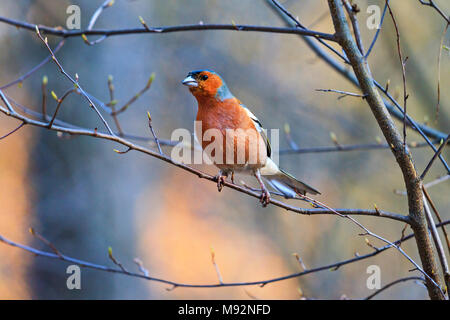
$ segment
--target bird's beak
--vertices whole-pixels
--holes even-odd
[[[189,76],[186,77],[182,82],[182,84],[187,86],[190,87],[198,87],[198,83],[193,77],[189,75]]]

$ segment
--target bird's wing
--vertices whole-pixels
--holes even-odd
[[[240,106],[245,110],[247,114],[253,122],[258,132],[259,132],[263,139],[266,145],[267,151],[267,155],[270,159],[271,153],[271,149],[270,142],[261,123],[257,117],[244,105],[241,102]]]

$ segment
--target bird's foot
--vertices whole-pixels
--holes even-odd
[[[261,202],[263,207],[266,207],[270,202],[270,194],[268,190],[267,189],[263,189],[261,194],[260,201]]]
[[[215,180],[217,181],[217,187],[219,192],[221,192],[222,189],[225,182],[225,180],[228,176],[223,173],[224,172],[219,172],[219,174],[215,176]]]

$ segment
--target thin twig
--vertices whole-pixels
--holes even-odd
[[[417,236],[417,244],[424,270],[420,271],[427,279],[427,287],[429,295],[431,299],[444,299],[445,295],[439,283],[439,279],[436,275],[436,269],[437,269],[431,244],[425,228],[425,220],[423,216],[422,193],[420,189],[421,181],[417,179],[417,173],[413,164],[411,155],[404,142],[402,144],[401,137],[393,122],[379,93],[374,85],[374,80],[368,65],[364,60],[353,39],[346,19],[343,5],[341,0],[328,0],[329,7],[337,37],[341,46],[349,60],[363,92],[367,94],[367,102],[375,118],[387,141],[392,147],[392,152],[402,172],[403,178],[408,192],[409,212],[412,227]],[[401,248],[397,247],[400,252],[413,264],[417,265]],[[406,119],[406,111],[403,118]]]
[[[238,31],[259,32],[285,34],[294,34],[318,38],[330,41],[336,41],[334,35],[307,29],[264,26],[229,24],[196,24],[186,25],[168,26],[150,27],[147,29],[143,27],[139,28],[112,29],[104,30],[99,29],[97,30],[71,30],[56,28],[28,23],[4,17],[0,17],[0,21],[11,25],[29,30],[35,30],[36,26],[45,33],[66,38],[72,37],[93,35],[102,35],[107,37],[120,35],[139,34],[144,33],[155,34],[159,34],[177,32],[210,30],[223,30]]]
[[[25,122],[22,122],[20,125],[8,133],[0,137],[0,140],[2,140],[16,132],[20,129],[25,125]]]
[[[343,3],[346,10],[350,18],[352,25],[354,36],[359,49],[361,54],[364,56],[365,55],[364,50],[363,41],[362,43],[361,35],[357,18],[356,16],[359,11],[357,4],[350,4],[349,0],[343,0]]]
[[[303,259],[297,254],[299,253],[294,253],[293,256],[294,256],[304,272],[305,270],[306,272],[307,268],[305,264],[304,265]]]
[[[422,277],[412,276],[408,277],[407,277],[399,279],[389,283],[376,291],[372,294],[363,299],[364,300],[369,300],[389,288],[399,283],[400,283],[413,280],[418,281],[424,281],[426,280]]]
[[[341,152],[360,151],[375,150],[388,149],[392,148],[386,143],[382,144],[378,143],[369,143],[367,144],[358,144],[348,145],[340,144],[338,148],[338,146],[321,146],[305,147],[301,148],[297,146],[290,149],[283,149],[279,151],[279,155],[298,154],[318,153],[337,152]],[[422,143],[412,142],[407,144],[409,148],[420,148],[428,146],[427,142]],[[440,141],[435,141],[432,143],[438,144]]]
[[[307,28],[296,18],[286,9],[276,0],[269,0],[267,1],[271,1],[273,5],[286,15],[295,25],[298,29],[303,30],[307,30]],[[319,37],[315,37],[319,42],[337,55],[341,57],[342,58],[344,58],[338,51],[321,39],[326,39]]]
[[[431,167],[436,158],[439,157],[445,147],[448,143],[450,139],[450,133],[442,143],[438,150],[436,151],[423,172],[420,177],[422,181],[424,179],[427,173]]]
[[[51,54],[48,56],[42,61],[37,65],[31,69],[26,73],[15,80],[7,84],[0,87],[0,90],[2,90],[10,87],[16,84],[21,83],[26,79],[29,77],[44,66],[52,59],[52,55]],[[62,47],[65,43],[65,39],[62,39],[57,45],[53,51],[56,54]]]
[[[448,23],[450,23],[450,16],[445,14],[435,3],[433,0],[428,0],[428,2],[426,2],[423,0],[419,0],[419,1],[422,5],[429,6],[436,10],[447,22]]]
[[[360,235],[365,236],[363,235],[368,235],[388,244],[389,245],[395,248],[408,260],[414,265],[416,270],[420,271],[430,282],[440,290],[443,295],[444,294],[441,288],[435,281],[432,277],[431,277],[399,246],[380,236],[374,233],[367,228],[351,216],[346,216],[339,213],[334,210],[326,205],[320,202],[305,195],[299,195],[300,197],[308,200],[314,204],[320,207],[330,210],[342,218],[348,219],[360,228],[366,232]],[[375,208],[376,212],[381,212],[376,208]],[[369,245],[371,243],[366,240],[366,241]],[[378,252],[378,247],[377,250]]]
[[[8,115],[12,115],[16,114],[16,113],[9,102],[2,90],[0,88],[0,98],[4,103],[8,110],[6,111],[5,109],[5,114]]]
[[[349,92],[339,90],[329,89],[317,89],[314,91],[325,92],[332,92],[342,94],[338,99],[340,99],[346,96],[350,96],[357,97],[365,98],[366,96],[366,95]]]
[[[51,55],[53,60],[59,69],[62,74],[74,84],[74,85],[86,99],[89,103],[90,107],[94,109],[94,110],[97,114],[106,128],[108,132],[112,135],[114,135],[113,132],[106,121],[98,110],[94,103],[82,88],[79,84],[78,80],[74,80],[63,68],[61,64],[60,64],[53,51],[50,47],[47,40],[43,38],[37,25],[36,27],[36,32],[38,36],[45,45],[47,48]]]
[[[76,128],[53,125],[52,128],[48,128],[48,123],[28,118],[20,114],[15,113],[11,114],[7,110],[0,106],[0,111],[12,117],[31,125],[71,135],[85,136],[89,136],[105,140],[113,141],[131,149],[152,156],[191,173],[196,175],[201,178],[217,183],[214,177],[191,167],[175,161],[165,155],[140,146],[129,141],[124,138],[118,136],[78,127]],[[308,209],[296,207],[275,199],[271,199],[270,203],[274,205],[296,213],[308,215],[313,214],[335,214],[327,209]],[[336,209],[341,214],[345,215],[347,214],[358,215],[378,216],[379,214],[374,210],[352,209]],[[225,181],[224,185],[238,191],[259,199],[261,193],[254,192],[243,187]],[[383,211],[381,216],[403,222],[408,222],[408,218],[404,215]],[[0,94],[3,92],[0,89]]]
[[[160,143],[154,131],[152,124],[152,120],[149,110],[147,113],[148,118],[148,122],[149,128],[157,145],[160,155],[164,155],[163,154]]]
[[[49,241],[37,232],[32,228],[29,228],[30,233],[41,241],[45,244],[60,258],[63,256],[59,250]]]
[[[94,26],[97,20],[101,14],[105,9],[110,7],[114,4],[114,0],[107,0],[100,6],[99,6],[92,16],[88,25],[87,30],[90,31]],[[89,45],[94,45],[99,43],[107,38],[107,37],[108,36],[104,35],[98,39],[92,42],[88,40],[85,34],[82,34],[82,37],[85,43]]]
[[[435,226],[434,220],[432,216],[431,211],[428,205],[427,199],[425,195],[423,195],[424,205],[424,209],[428,224],[429,228],[431,231],[431,235],[433,239],[437,253],[441,266],[444,277],[446,288],[450,288],[450,273],[445,253],[436,227]]]
[[[359,83],[355,75],[344,66],[337,61],[321,48],[316,42],[314,38],[306,37],[301,37],[307,44],[319,57],[356,86],[359,87]],[[407,116],[409,123],[414,130],[418,131],[421,136],[430,144],[431,142],[426,135],[436,139],[445,139],[446,134],[425,125],[416,123],[414,120]],[[376,86],[380,88],[386,95],[393,105],[385,99],[383,99],[389,112],[398,119],[403,119],[404,114],[402,108],[390,94],[374,80]],[[297,25],[286,13],[274,4],[273,0],[265,0],[283,19],[288,26]],[[347,65],[349,60],[341,54],[335,52]],[[446,168],[450,172],[448,165],[440,158]]]
[[[374,37],[368,50],[365,56],[365,58],[366,60],[369,56],[378,38],[381,31],[387,9],[387,4],[388,4],[390,0],[388,0],[384,7],[380,22]]]
[[[140,97],[148,90],[150,89],[155,77],[155,75],[153,72],[147,82],[145,87],[136,94],[123,106],[116,111],[114,111],[110,114],[113,115],[117,115],[125,111]]]
[[[400,42],[400,35],[398,26],[396,20],[389,4],[388,0],[385,0],[391,17],[393,22],[396,34],[397,48],[399,58],[401,66],[402,73],[404,106],[403,107],[403,138],[404,136],[403,145],[406,153],[406,135],[407,135],[406,131],[407,123],[406,125],[407,107],[407,99],[408,99],[406,79],[406,74],[405,65],[408,58],[404,59],[403,58]]]
[[[116,265],[124,272],[128,272],[122,264],[113,256],[112,252],[112,248],[110,246],[108,249],[108,256],[111,261]]]
[[[442,219],[437,209],[428,192],[425,186],[422,186],[422,189],[424,194],[426,198],[433,210],[440,224],[442,221]],[[443,226],[442,229],[442,231],[446,240],[447,248],[447,249],[450,255],[450,243],[449,239],[445,226]]]
[[[124,136],[124,134],[119,122],[116,112],[115,106],[116,102],[114,98],[114,92],[115,88],[113,84],[113,79],[111,75],[110,75],[107,80],[108,84],[108,88],[110,96],[110,102],[106,105],[109,105],[111,109],[111,116],[112,116],[118,131],[118,135],[122,137]]]
[[[79,91],[75,88],[74,88],[66,91],[61,98],[55,97],[58,99],[56,99],[58,103],[54,113],[48,125],[49,128],[51,128],[56,118],[58,112],[63,102],[67,97],[67,96],[71,94],[72,93],[77,92]],[[52,92],[53,94],[53,91]]]
[[[295,273],[280,277],[257,281],[247,282],[240,282],[217,284],[196,284],[178,283],[173,281],[151,277],[141,273],[136,273],[125,271],[120,268],[113,268],[77,259],[64,255],[60,256],[54,253],[43,251],[24,245],[12,241],[0,235],[0,241],[10,246],[16,247],[42,257],[61,260],[79,265],[82,267],[108,272],[122,274],[134,277],[167,284],[173,286],[173,288],[181,287],[198,288],[230,287],[237,286],[263,285],[300,277],[305,275],[328,270],[336,270],[342,266],[364,260],[377,255],[391,248],[393,246],[387,245],[378,249],[378,251],[374,251],[370,253],[316,268],[311,268],[304,271]],[[398,244],[401,242],[407,241],[415,237],[413,233],[412,233],[405,237],[402,241],[398,240],[393,243]],[[448,220],[443,223],[435,226],[439,227],[450,224],[450,220]]]
[[[402,108],[389,92],[375,80],[374,81],[375,86],[383,92],[394,105],[402,114],[402,115],[406,116],[406,120],[408,121],[412,128],[416,130],[424,139],[434,152],[437,152],[437,149],[428,137],[424,132],[424,128],[418,125],[410,116],[406,114]],[[439,154],[439,158],[442,163],[447,171],[448,174],[450,174],[450,168],[446,161],[443,159],[442,155]],[[445,139],[447,137],[439,135],[441,139]]]
[[[213,249],[211,247],[211,260],[214,267],[220,284],[223,284],[224,282],[217,264],[215,260],[215,253]]]
[[[437,76],[437,103],[435,115],[435,121],[437,122],[439,114],[440,104],[440,100],[441,92],[440,88],[441,74],[441,62],[442,50],[444,46],[444,42],[445,36],[450,25],[450,23],[447,23],[445,28],[441,37],[440,45],[439,49],[437,71],[438,75]]]

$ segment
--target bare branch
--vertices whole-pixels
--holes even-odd
[[[162,155],[163,155],[162,149],[161,148],[160,143],[156,135],[152,125],[152,119],[149,111],[147,112],[148,122],[149,128],[157,145],[159,153]]]
[[[99,117],[110,134],[113,135],[113,133],[106,121],[98,110],[94,103],[82,88],[79,84],[78,79],[74,80],[63,68],[61,64],[59,62],[54,53],[50,47],[48,43],[47,38],[44,39],[41,34],[39,29],[36,25],[36,32],[38,36],[45,45],[50,53],[52,57],[53,60],[59,69],[62,74],[73,83],[73,84],[80,92],[86,99],[89,103],[90,107],[93,108]]]
[[[0,140],[2,140],[16,132],[20,129],[25,125],[25,122],[22,122],[20,125],[8,133],[0,137]]]
[[[440,223],[442,222],[442,219],[427,190],[424,184],[422,187],[422,189],[424,194],[426,198],[433,210],[437,218]],[[450,243],[448,235],[445,227],[443,225],[442,230],[442,231],[446,240],[447,248],[447,249],[450,255]]]
[[[427,287],[431,299],[443,299],[445,298],[440,285],[436,270],[436,263],[432,247],[431,242],[428,236],[424,214],[422,193],[420,180],[411,160],[412,157],[407,148],[404,147],[401,137],[397,130],[375,85],[371,74],[369,68],[351,36],[342,5],[341,0],[328,0],[329,6],[336,32],[337,39],[344,50],[352,66],[363,93],[367,94],[366,100],[369,105],[376,120],[385,137],[388,144],[393,145],[391,149],[403,174],[404,180],[408,195],[409,215],[412,221],[411,225],[416,235],[416,240],[424,269],[423,273],[427,279]]]
[[[396,280],[384,286],[380,289],[375,291],[375,292],[364,299],[362,300],[369,300],[389,288],[397,284],[404,282],[411,281],[411,280],[418,281],[424,281],[426,280],[422,277],[412,276],[411,277],[407,277]]]
[[[175,161],[163,154],[161,154],[135,144],[121,137],[93,130],[81,128],[75,128],[53,125],[52,128],[48,128],[48,124],[38,120],[31,119],[16,113],[10,115],[8,111],[0,106],[0,111],[12,117],[31,125],[47,129],[72,135],[85,136],[89,136],[105,140],[113,141],[131,149],[135,150],[154,157],[194,174],[203,179],[216,183],[215,177],[207,174],[191,167]],[[293,212],[306,215],[315,214],[335,214],[330,209],[308,209],[292,206],[279,200],[271,199],[270,203],[274,205]],[[379,216],[379,214],[374,210],[350,209],[336,209],[336,211],[343,215],[358,215]],[[244,187],[225,181],[224,185],[238,191],[259,199],[260,193],[255,192]],[[383,211],[381,216],[403,222],[408,222],[407,216]],[[3,93],[0,89],[0,95]]]
[[[263,26],[228,24],[199,24],[172,26],[166,26],[142,28],[115,29],[101,30],[69,30],[56,28],[28,23],[4,17],[0,17],[0,21],[11,25],[29,30],[35,30],[36,26],[44,33],[67,38],[71,37],[94,35],[101,35],[107,37],[119,35],[140,34],[144,33],[159,34],[177,32],[212,30],[223,30],[238,31],[259,32],[285,34],[294,34],[317,38],[335,42],[334,35],[306,29]]]
[[[439,235],[435,226],[433,217],[432,216],[431,211],[428,205],[427,199],[424,194],[424,207],[428,225],[431,231],[431,235],[433,239],[437,253],[441,266],[444,277],[444,281],[447,288],[450,288],[450,273],[446,257]]]
[[[211,260],[214,267],[220,284],[222,284],[224,283],[218,266],[215,260],[215,253],[212,247],[211,250]]]
[[[315,39],[307,37],[301,37],[307,44],[320,58],[357,87],[359,87],[358,81],[354,74],[327,53],[316,43]],[[430,146],[431,142],[426,135],[438,139],[445,139],[446,134],[425,125],[416,123],[411,117],[407,116],[407,124],[409,125],[421,135],[427,142]],[[383,99],[387,109],[395,118],[403,120],[403,116],[404,116],[402,108],[390,94],[374,80],[375,84],[385,93],[388,98],[394,105]],[[280,16],[286,23],[288,25],[297,25],[293,23],[291,18],[286,15],[285,10],[281,10],[278,6],[274,5],[273,0],[265,0]],[[338,52],[334,52],[346,63],[348,64],[348,59],[343,56]],[[440,157],[449,172],[450,170],[447,164]]]
[[[48,125],[49,128],[51,128],[56,118],[56,117],[61,105],[68,95],[75,92],[75,93],[78,91],[75,87],[74,89],[70,89],[65,92],[61,98],[58,98],[55,94],[56,99],[58,103],[55,111]],[[53,94],[54,94],[53,90],[52,93]]]
[[[407,135],[406,131],[407,123],[406,125],[407,107],[407,99],[408,99],[406,79],[406,73],[405,66],[407,59],[403,59],[403,56],[400,43],[400,35],[396,20],[389,4],[388,0],[385,0],[391,17],[393,22],[396,33],[396,37],[398,54],[401,66],[402,73],[403,89],[403,99],[404,103],[403,110],[403,144],[406,153],[406,135]]]
[[[323,92],[332,92],[342,94],[338,99],[340,99],[347,96],[359,97],[364,98],[365,96],[365,95],[349,92],[339,90],[329,89],[316,89],[316,91]]]
[[[419,0],[419,1],[422,5],[429,6],[438,12],[447,22],[448,23],[450,23],[450,16],[445,14],[435,3],[433,0],[428,0],[428,2],[427,2],[423,0]]]
[[[339,152],[361,151],[372,150],[376,150],[389,149],[392,147],[385,143],[369,143],[367,144],[361,144],[347,145],[341,144],[338,146],[321,146],[305,147],[301,148],[297,146],[297,147],[289,149],[283,149],[279,151],[279,155],[298,154],[316,153]],[[427,142],[422,143],[412,142],[408,144],[408,148],[422,148],[428,146]],[[440,141],[435,141],[432,143],[438,144]]]
[[[388,4],[390,0],[388,0],[385,4],[381,18],[379,26],[377,30],[369,48],[365,56],[366,61],[367,60],[377,40],[382,29],[382,27],[387,9],[387,4]]]
[[[437,71],[438,72],[437,79],[437,103],[435,117],[435,121],[439,120],[438,119],[440,106],[440,100],[441,92],[440,88],[441,68],[441,61],[442,51],[444,46],[444,42],[445,36],[450,25],[450,23],[447,23],[442,35],[439,49]]]
[[[122,264],[113,256],[112,252],[112,248],[110,246],[108,249],[108,256],[111,261],[120,268],[123,272],[127,273],[128,272]]]
[[[148,90],[150,89],[155,77],[155,75],[156,74],[152,73],[145,87],[131,98],[127,103],[118,110],[111,113],[112,116],[117,115],[127,110],[131,105],[132,104]]]
[[[421,175],[420,177],[422,181],[424,179],[427,173],[431,167],[436,158],[439,157],[445,147],[449,142],[450,138],[450,133],[445,140],[445,141],[442,142],[440,147],[439,148],[434,154],[432,158],[427,165],[424,171]]]
[[[52,58],[51,54],[48,56],[42,61],[41,62],[26,73],[15,80],[7,84],[0,87],[0,90],[2,90],[10,87],[16,84],[21,83],[26,79],[32,75],[37,71],[47,64]],[[53,53],[57,53],[62,47],[65,43],[65,39],[62,39],[57,45],[53,51]]]
[[[135,273],[124,270],[120,268],[113,268],[85,261],[77,259],[64,255],[43,251],[24,245],[12,241],[0,235],[0,241],[10,246],[16,247],[34,254],[38,256],[65,261],[79,265],[82,267],[108,272],[122,274],[151,281],[167,284],[173,286],[169,291],[178,287],[199,288],[231,287],[236,286],[266,285],[270,283],[274,283],[294,278],[301,277],[305,275],[328,270],[336,270],[342,266],[364,260],[377,255],[387,250],[393,246],[387,245],[364,255],[357,256],[353,258],[341,261],[331,264],[305,270],[301,272],[295,273],[280,277],[264,280],[248,282],[238,282],[211,284],[196,284],[180,283],[168,280],[152,277],[142,273]],[[402,242],[407,241],[414,238],[414,234],[409,234],[403,238],[405,239],[395,241],[394,244],[398,245]],[[450,220],[448,220],[435,226],[440,227],[444,225],[450,224]]]
[[[362,42],[361,35],[358,22],[356,15],[360,10],[357,5],[358,4],[350,4],[349,0],[343,0],[343,3],[346,10],[350,18],[352,25],[354,36],[359,49],[361,54],[364,55],[364,47]]]

